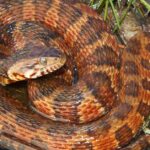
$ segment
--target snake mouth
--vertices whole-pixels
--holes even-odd
[[[56,70],[57,70],[62,67],[65,63],[66,61],[66,57],[64,56],[62,57],[44,57],[29,59],[23,59],[19,61],[18,61],[14,64],[8,69],[7,74],[9,78],[10,79],[15,81],[19,81],[29,79],[34,79],[53,72]]]

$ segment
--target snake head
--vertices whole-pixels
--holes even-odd
[[[31,48],[33,50],[24,50],[17,53],[13,56],[11,58],[12,65],[10,66],[7,72],[8,77],[12,80],[17,81],[19,81],[27,79],[34,79],[50,73],[51,73],[60,68],[63,66],[66,60],[66,58],[64,54],[59,48],[55,47],[50,47],[48,48],[38,47],[35,46]]]

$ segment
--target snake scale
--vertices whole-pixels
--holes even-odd
[[[80,3],[57,0],[0,0],[0,52],[1,56],[0,65],[0,81],[3,85],[22,80],[28,79],[28,93],[32,110],[26,107],[11,95],[0,85],[0,146],[10,149],[29,150],[35,149],[50,150],[89,150],[142,149],[146,148],[150,142],[150,137],[147,135],[140,137],[138,142],[133,143],[131,142],[140,130],[145,118],[149,115],[150,111],[150,33],[139,33],[128,42],[127,47],[122,50],[111,30],[95,11]],[[39,77],[49,73],[45,77]]]

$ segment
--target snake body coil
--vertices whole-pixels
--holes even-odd
[[[5,84],[21,80],[35,78],[53,72],[48,77],[30,80],[28,83],[28,93],[32,104],[32,108],[39,114],[34,113],[8,95],[6,91],[1,86],[0,101],[0,144],[4,147],[11,149],[21,149],[78,150],[111,150],[123,148],[135,137],[140,129],[144,120],[150,112],[150,33],[139,33],[129,41],[128,45],[122,52],[118,43],[109,28],[99,16],[92,10],[86,6],[76,3],[57,0],[10,0],[0,2],[0,27],[1,31],[0,39],[3,43],[1,46],[3,57],[0,62],[0,83]],[[142,141],[148,139],[150,142],[149,135],[139,139]],[[137,148],[134,144],[127,148]]]

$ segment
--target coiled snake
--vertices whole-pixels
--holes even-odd
[[[28,91],[31,102],[32,108],[36,113],[22,105],[22,104],[7,94],[7,92],[1,86],[0,99],[0,142],[2,146],[11,149],[26,149],[73,150],[110,150],[124,148],[137,134],[141,127],[144,120],[150,112],[150,33],[140,33],[131,39],[126,48],[122,50],[107,25],[95,12],[86,6],[77,3],[57,0],[0,0],[0,27],[1,55],[3,56],[0,62],[0,80],[1,84],[7,84],[18,81],[28,79]],[[133,144],[127,147],[129,149],[136,149],[138,145],[142,149],[142,145],[137,142],[137,145]],[[148,140],[145,145],[150,141],[150,136],[143,136],[140,141]],[[33,79],[42,76],[51,72],[54,72],[49,75],[37,79]]]

